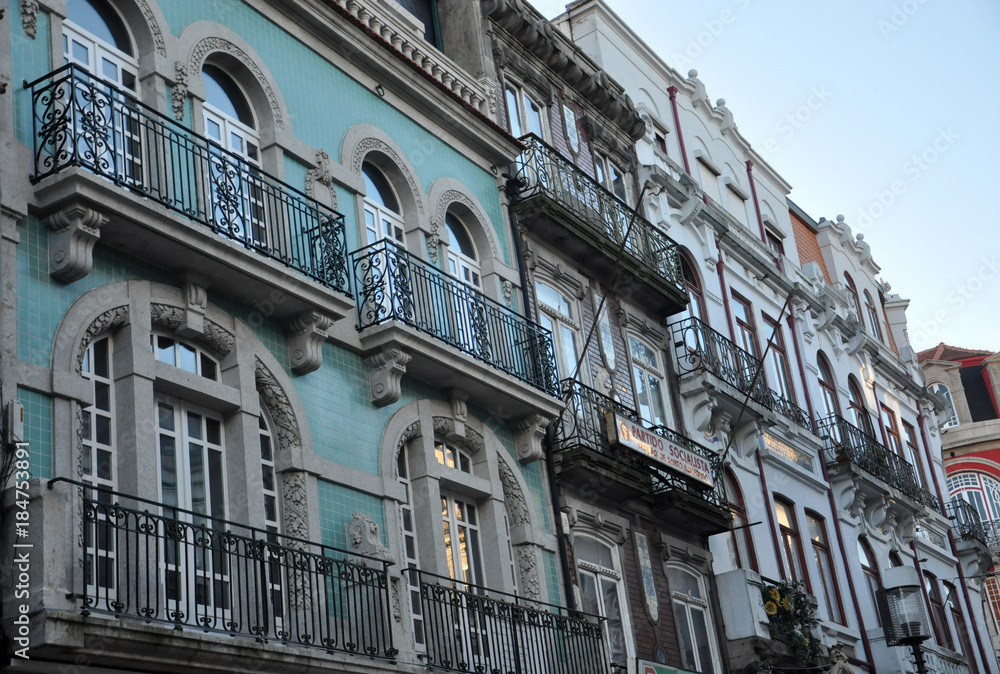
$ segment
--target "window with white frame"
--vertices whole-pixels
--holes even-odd
[[[945,384],[939,383],[933,383],[927,388],[932,392],[942,395],[947,401],[949,408],[946,412],[950,412],[950,416],[941,427],[943,429],[951,428],[959,425],[956,408],[950,390]]]
[[[671,594],[673,611],[678,634],[682,665],[686,669],[704,674],[714,674],[722,671],[715,638],[710,608],[703,575],[686,566],[670,563],[667,569],[668,580]]]
[[[113,87],[133,96],[137,96],[138,64],[126,25],[112,6],[103,0],[68,0],[66,6],[67,16],[62,25],[62,43],[64,63],[75,65],[112,86],[99,88],[97,94],[89,89],[86,81],[79,84],[73,94],[76,100],[69,113],[74,115],[77,109],[87,111],[92,116],[75,122],[81,126],[77,142],[85,146],[78,148],[86,157],[98,148],[93,131],[82,125],[87,124],[112,131],[113,136],[100,144],[105,148],[98,159],[112,167],[116,176],[125,182],[142,181],[142,159],[140,131],[132,115],[128,114],[131,103],[126,96],[118,95]]]
[[[664,403],[665,377],[662,365],[662,352],[647,342],[633,335],[628,335],[628,342],[631,359],[635,396],[635,406],[644,422],[652,426],[667,425],[669,421]]]
[[[213,381],[217,381],[219,370],[218,362],[201,348],[167,335],[153,333],[150,337],[150,345],[155,357],[159,361]]]
[[[116,489],[115,420],[114,379],[112,369],[112,344],[110,335],[92,341],[84,353],[81,369],[82,376],[92,385],[93,402],[82,410],[81,417],[82,455],[80,463],[82,481],[97,488],[85,495],[103,504],[111,504],[116,497],[108,491]],[[114,568],[117,556],[116,537],[109,535],[103,523],[107,518],[107,512],[102,508],[94,511],[96,522],[84,528],[84,546],[85,550],[84,571],[88,592],[95,596],[102,591],[114,590]]]
[[[373,244],[383,240],[389,240],[405,249],[404,227],[402,213],[397,196],[391,184],[382,171],[369,161],[362,163],[362,174],[366,188],[364,203],[364,215],[367,243]]]
[[[416,529],[416,516],[414,511],[407,445],[404,444],[400,449],[397,459],[397,477],[404,490],[403,498],[399,506],[401,545],[405,569],[419,567],[419,550]],[[416,646],[420,651],[426,648],[423,611],[421,600],[419,579],[416,573],[411,572],[404,574],[407,588],[411,614],[411,626]]]
[[[544,282],[538,281],[535,286],[539,312],[539,321],[543,327],[552,332],[560,378],[571,378],[576,374],[576,378],[582,381],[584,377],[583,366],[577,375],[576,371],[579,355],[579,335],[580,325],[576,302],[571,300],[558,290]]]
[[[280,530],[279,514],[280,489],[278,485],[274,459],[274,435],[270,421],[262,405],[262,410],[258,417],[258,438],[259,442],[265,530],[267,534],[268,544],[279,545],[278,534]],[[282,558],[275,548],[268,547],[265,552],[267,556],[266,575],[267,590],[275,615],[275,634],[283,632],[284,588],[282,566]]]
[[[626,596],[622,578],[618,548],[587,535],[577,534],[574,538],[574,555],[577,565],[577,576],[582,602],[582,611],[606,617],[604,625],[609,646],[612,664],[625,664],[635,655],[627,612]]]
[[[509,82],[505,89],[505,97],[508,115],[508,122],[512,135],[519,138],[528,134],[533,134],[543,140],[545,139],[544,107],[519,86]]]

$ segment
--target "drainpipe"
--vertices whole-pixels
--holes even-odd
[[[561,496],[558,482],[556,478],[554,462],[555,436],[554,425],[550,423],[546,429],[546,471],[548,475],[549,487],[552,498],[553,510],[560,562],[564,583],[565,603],[567,608],[572,611],[576,609],[575,594],[568,553],[567,540],[562,523],[562,513],[560,507]]]
[[[871,385],[875,402],[875,408],[876,414],[879,424],[884,447],[889,448],[887,432],[882,415],[881,404],[878,397],[876,381],[873,375],[872,385]]]
[[[515,201],[514,196],[519,192],[520,182],[513,178],[507,181],[507,205],[513,243],[520,280],[523,307],[522,309],[524,317],[529,317],[529,310],[531,305],[528,284],[528,279],[523,256],[523,250],[516,213]]]
[[[853,575],[846,566],[847,560],[854,558],[848,556],[845,544],[836,500],[832,489],[828,489],[827,493],[833,519],[836,538],[841,555],[845,562],[845,570],[853,606],[857,620],[869,673],[875,673],[874,660],[869,640],[861,611]],[[830,485],[830,480],[827,465],[821,454],[820,460],[824,480]]]
[[[755,207],[755,210],[760,230],[761,239],[767,246],[767,241],[765,229],[760,208],[755,185],[755,181],[752,170],[753,168],[753,160],[747,160],[746,163],[748,178]]]
[[[789,315],[787,320],[792,336],[792,343],[795,350],[796,358],[804,391],[806,402],[814,432],[817,430],[817,421],[810,394],[803,361],[796,329],[795,310],[794,303],[789,302]]]
[[[676,98],[678,92],[678,88],[674,86],[670,86],[667,90],[671,103],[672,111],[679,142],[683,163],[686,172],[691,176],[691,172],[688,157],[686,152],[682,130],[679,117],[679,113]]]
[[[734,342],[736,341],[734,324],[730,308],[727,288],[724,271],[724,264],[722,251],[719,237],[716,237],[716,242],[718,253],[717,271],[719,278],[724,307],[726,311],[727,322],[729,327],[730,339]]]
[[[776,521],[776,515],[772,498],[767,486],[765,471],[762,458],[758,447],[755,453],[763,494],[776,555],[776,559],[781,577],[785,578],[786,576],[780,544],[780,537]]]
[[[987,657],[980,631],[977,624],[973,619],[972,605],[968,589],[968,585],[961,562],[959,560],[956,566],[968,617],[967,624],[973,626],[980,658],[984,668],[988,672],[995,671]],[[924,448],[924,452],[933,481],[936,493],[941,503],[945,503],[941,486],[936,473],[932,456],[927,438],[925,418],[922,410],[918,415],[918,424]],[[953,556],[958,559],[957,545],[954,540],[953,531],[949,527],[948,536]]]

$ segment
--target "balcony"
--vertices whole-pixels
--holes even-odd
[[[711,374],[729,388],[729,397],[740,405],[746,397],[758,406],[758,412],[768,411],[779,414],[806,431],[812,432],[812,423],[808,412],[768,388],[762,369],[762,361],[749,353],[698,319],[693,317],[671,324],[671,329],[676,359],[681,376],[702,372]]]
[[[862,471],[863,476],[872,476],[878,482],[897,490],[911,501],[944,515],[944,508],[938,498],[920,486],[914,466],[888,449],[869,435],[838,415],[832,415],[819,421],[820,436],[824,439],[825,460],[828,466],[839,466]]]
[[[405,571],[416,577],[410,581],[418,585],[426,634],[426,666],[431,669],[461,672],[482,672],[568,674],[608,674],[610,667],[602,617],[579,612],[466,583],[411,568]]]
[[[598,276],[606,285],[627,289],[634,301],[654,314],[669,315],[683,310],[688,300],[682,281],[679,253],[676,244],[643,217],[533,134],[521,139],[527,149],[512,168],[513,177],[520,184],[516,197],[517,216],[523,225],[555,249],[572,257]]]
[[[182,268],[197,270],[212,286],[249,302],[280,289],[286,300],[276,304],[279,318],[316,307],[334,307],[347,313],[350,292],[344,218],[256,166],[134,99],[130,94],[96,78],[71,63],[29,84],[34,138],[32,180],[42,215],[70,207],[91,209],[108,218],[106,224],[93,225],[89,246],[96,239],[167,269]],[[87,263],[77,272],[65,274],[63,280],[72,281],[90,271]]]
[[[542,327],[406,251],[392,242],[382,241],[352,253],[354,281],[357,292],[357,324],[363,348],[370,350],[396,345],[412,357],[407,367],[408,372],[440,388],[458,387],[470,394],[472,400],[491,410],[499,400],[508,411],[516,414],[544,408],[554,417],[558,412],[558,380],[551,334]]]
[[[393,644],[387,562],[322,545],[235,523],[137,497],[96,488],[60,477],[48,483],[50,489],[60,482],[74,486],[69,490],[72,512],[82,512],[82,530],[67,541],[47,541],[66,545],[81,572],[69,598],[78,601],[81,615],[103,614],[121,621],[114,629],[118,640],[129,623],[160,625],[176,630],[223,634],[263,643],[268,641],[393,661],[397,652]],[[147,647],[156,648],[163,638],[134,625],[128,640],[153,639]]]
[[[727,530],[730,518],[722,475],[721,460],[714,452],[664,426],[646,427],[637,412],[596,391],[573,380],[567,379],[562,382],[563,397],[567,405],[556,425],[555,459],[560,480],[569,485],[580,486],[591,485],[607,498],[618,500],[641,498],[652,500],[663,519],[679,518],[690,529],[707,536]],[[611,415],[632,422],[639,430],[637,434],[646,434],[650,450],[647,454],[625,445],[622,441],[611,443],[608,426]],[[700,477],[685,467],[702,461],[706,469]]]
[[[954,523],[953,528],[962,539],[971,539],[991,548],[995,547],[993,539],[994,535],[992,528],[992,522],[983,523],[980,518],[978,509],[970,503],[960,498],[956,498],[946,505],[946,513],[950,520]]]

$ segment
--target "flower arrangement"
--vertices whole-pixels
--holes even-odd
[[[775,636],[791,646],[796,656],[798,665],[803,666],[810,664],[819,653],[820,642],[813,636],[814,629],[820,622],[816,615],[816,605],[811,596],[805,591],[803,583],[796,581],[781,581],[775,585],[762,587],[762,592],[765,612],[769,619],[771,628]]]

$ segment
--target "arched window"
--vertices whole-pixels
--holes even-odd
[[[928,572],[924,572],[925,589],[930,603],[930,612],[935,638],[938,645],[954,650],[954,643],[949,625],[948,619],[937,578]]]
[[[870,597],[879,626],[881,626],[881,616],[878,609],[877,598],[877,594],[882,586],[878,564],[875,555],[867,541],[863,538],[859,538],[857,548],[858,556],[861,563],[863,573],[869,592]]]
[[[731,566],[731,568],[744,568],[756,571],[757,567],[751,532],[742,493],[735,477],[727,467],[724,473],[724,481],[729,504],[729,509],[733,517],[730,527],[730,532],[726,534]]]
[[[682,665],[687,670],[710,674],[721,672],[721,663],[717,652],[709,604],[703,576],[694,572],[686,567],[670,564],[667,569],[668,580],[670,588],[676,627],[680,643]]]
[[[806,510],[806,519],[814,557],[821,582],[829,619],[839,624],[846,624],[836,576],[836,571],[826,529],[825,520],[819,514]]]
[[[875,437],[873,426],[864,402],[864,397],[860,387],[852,374],[849,378],[849,397],[850,417],[849,421],[862,431],[872,438]]]
[[[942,430],[959,425],[956,409],[953,398],[948,387],[944,384],[940,383],[933,383],[928,388],[930,391],[944,396],[948,403],[949,407],[950,416],[942,426]]]
[[[817,355],[818,377],[821,393],[821,403],[820,412],[824,418],[833,415],[840,415],[840,410],[838,397],[836,389],[836,384],[828,361],[824,354],[821,352]]]
[[[367,240],[368,244],[373,244],[385,239],[393,242],[405,248],[404,227],[399,201],[390,183],[383,173],[369,161],[362,163],[362,172],[366,189],[364,204],[364,212]]]
[[[1000,482],[994,477],[986,473],[974,471],[962,471],[948,476],[947,485],[951,497],[961,498],[975,507],[980,517],[981,521],[988,522],[1000,519]]]
[[[562,379],[575,376],[579,355],[578,336],[580,325],[577,315],[576,304],[558,290],[540,280],[536,285],[536,297],[538,305],[539,321],[543,327],[552,331],[557,361]],[[584,379],[583,364],[577,376],[578,381]]]
[[[137,65],[131,39],[124,23],[115,10],[105,0],[67,0],[67,17],[63,24],[63,49],[65,62],[79,65],[91,73],[112,84],[135,93],[137,84]]]
[[[268,241],[263,189],[254,172],[260,165],[260,144],[256,121],[247,97],[236,82],[222,69],[210,63],[204,63],[200,76],[205,87],[206,98],[202,107],[205,135],[223,149],[235,155],[236,160],[222,153],[212,153],[209,159],[214,224],[231,237],[243,240],[248,246],[267,247]]]
[[[577,575],[584,612],[605,616],[605,626],[612,662],[618,664],[625,664],[633,657],[634,649],[627,617],[626,602],[618,549],[590,536],[578,535],[574,537],[574,554],[577,564]]]
[[[446,230],[448,234],[448,271],[451,276],[477,289],[481,289],[481,273],[479,260],[474,243],[466,228],[454,213],[448,212],[445,218]]]
[[[668,420],[664,403],[665,379],[661,351],[638,337],[629,335],[628,340],[633,375],[636,407],[644,421],[652,426],[666,425]]]
[[[868,326],[872,335],[880,341],[883,341],[883,335],[881,327],[881,322],[878,311],[869,292],[866,289],[864,292],[866,313]]]
[[[858,291],[854,281],[849,273],[845,272],[844,275],[846,289],[855,308],[858,319],[863,322],[864,318],[864,315],[862,311]]]
[[[682,275],[689,302],[686,311],[688,316],[703,321],[705,320],[704,301],[701,284],[694,265],[692,265],[687,254],[680,255]]]

